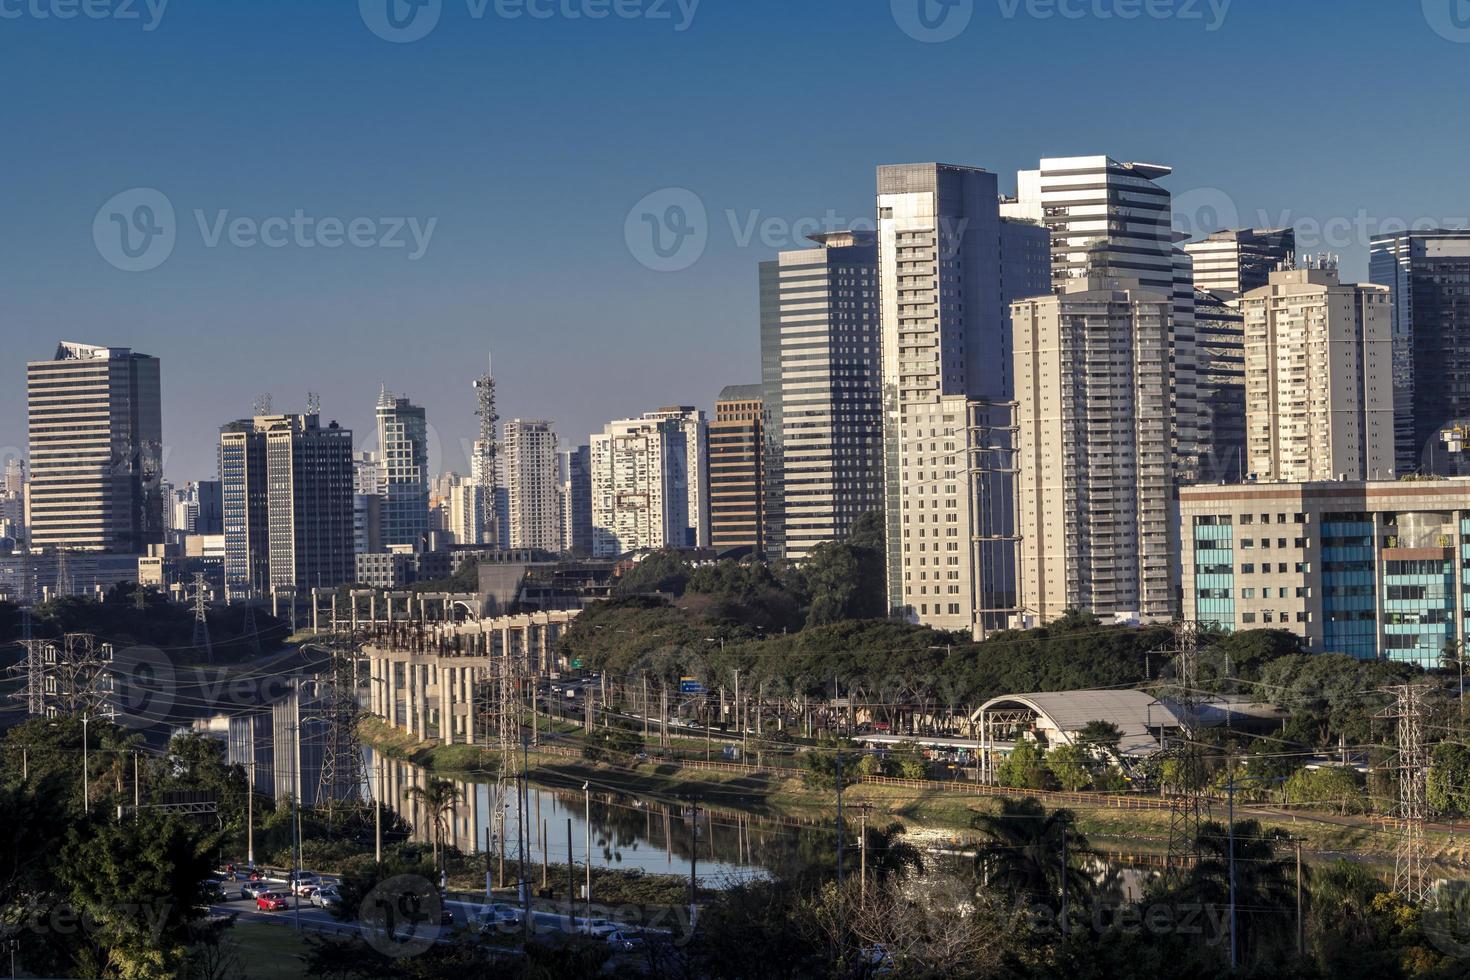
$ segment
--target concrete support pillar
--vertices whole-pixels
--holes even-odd
[[[465,668],[465,702],[467,706],[465,718],[465,732],[467,744],[476,744],[474,691],[475,679],[473,668]]]
[[[452,680],[454,671],[441,665],[437,669],[440,698],[440,736],[443,744],[452,745],[454,741],[454,685]]]

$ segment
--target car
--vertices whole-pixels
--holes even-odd
[[[482,931],[488,931],[520,926],[523,921],[524,911],[519,907],[501,903],[493,903],[481,908],[473,917],[472,922]]]
[[[321,888],[317,885],[305,884],[292,887],[294,894],[304,899],[309,899]]]
[[[245,882],[241,885],[240,892],[240,898],[253,900],[257,898],[263,893],[271,890],[272,886],[266,881],[257,879]]]
[[[288,896],[284,892],[270,891],[264,891],[256,899],[256,908],[261,911],[272,911],[285,910],[289,908]]]
[[[228,900],[224,888],[224,880],[217,878],[211,878],[201,882],[200,889],[202,895],[210,902],[223,902]]]
[[[619,927],[609,920],[598,918],[578,920],[578,931],[596,938],[602,938],[619,931]]]
[[[298,874],[290,879],[289,883],[291,892],[304,898],[309,895],[308,889],[321,887],[321,880],[316,875],[306,874]]]
[[[313,906],[328,909],[341,905],[342,900],[340,893],[335,886],[324,886],[313,891],[310,896],[310,902]]]
[[[646,942],[642,936],[628,930],[620,929],[607,934],[606,939],[607,944],[615,950],[626,952],[638,950],[645,946]]]

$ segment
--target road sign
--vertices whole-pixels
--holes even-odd
[[[693,676],[683,676],[680,680],[680,690],[681,694],[691,695],[704,693],[704,687]]]

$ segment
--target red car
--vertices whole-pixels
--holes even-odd
[[[287,896],[280,892],[263,892],[256,899],[257,910],[266,911],[286,910],[289,906]]]

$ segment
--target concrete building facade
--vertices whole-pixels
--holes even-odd
[[[550,421],[514,419],[505,423],[502,443],[508,518],[508,547],[514,549],[533,548],[556,553],[561,547],[561,531],[558,490],[557,438]]]
[[[699,516],[690,514],[691,501],[704,500],[703,492],[690,491],[689,483],[704,469],[706,429],[701,418],[693,428],[680,410],[649,413],[638,419],[611,421],[602,432],[591,435],[589,454],[594,557],[613,557],[633,550],[694,547]],[[696,473],[691,473],[691,459],[695,459]],[[708,520],[702,520],[707,538]]]
[[[163,456],[159,359],[123,348],[62,342],[51,359],[27,363],[30,479],[27,524],[31,548],[140,554],[164,540]]]
[[[764,552],[765,515],[762,417],[763,413],[762,385],[725,386],[716,402],[715,417],[708,428],[708,460],[711,546],[718,551],[749,547],[757,556]]]
[[[1133,281],[1072,279],[1062,293],[1012,303],[1015,360],[1021,600],[1026,616],[1041,624],[1059,618],[1069,609],[1082,609],[1104,617],[1166,621],[1176,613],[1173,584],[1171,431],[1169,342],[1172,298],[1168,293],[1142,289]]]
[[[1407,661],[1434,668],[1448,645],[1461,641],[1470,625],[1470,479],[1269,483],[1187,487],[1180,490],[1180,528],[1185,558],[1183,571],[1184,617],[1231,631],[1264,628],[1287,629],[1301,636],[1307,650]]]
[[[820,543],[844,538],[860,515],[883,509],[883,413],[876,235],[870,232],[840,232],[811,236],[817,247],[783,252],[777,259],[760,264],[760,280],[765,548],[770,556],[800,562]]]
[[[382,540],[385,546],[400,545],[419,546],[429,527],[429,465],[428,429],[425,409],[412,404],[407,398],[395,398],[384,389],[376,407],[377,435],[381,482],[379,492],[382,497]]]
[[[1321,267],[1272,272],[1269,285],[1245,294],[1239,302],[1243,318],[1247,428],[1247,471],[1252,478],[1268,482],[1306,482],[1337,479],[1391,478],[1394,473],[1394,427],[1391,336],[1387,289],[1377,286],[1340,283],[1335,268]]]

